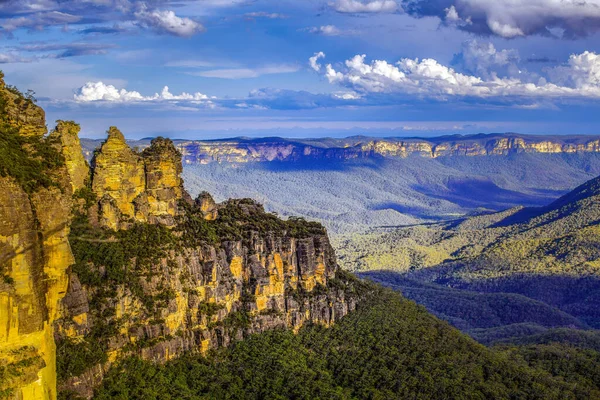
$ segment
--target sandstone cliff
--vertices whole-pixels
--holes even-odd
[[[324,142],[318,139],[312,140],[265,139],[245,140],[241,139],[209,141],[175,141],[183,156],[183,161],[187,164],[205,164],[213,162],[230,162],[235,163],[280,161],[323,160],[343,160],[374,157],[401,157],[418,156],[430,158],[462,156],[504,156],[517,153],[540,153],[544,154],[600,152],[600,138],[592,136],[560,137],[550,137],[527,135],[507,134],[503,135],[484,135],[443,137],[427,139],[374,139],[365,137],[341,139],[328,139]]]
[[[72,121],[57,121],[57,125],[54,131],[50,134],[49,139],[55,143],[58,150],[62,153],[65,158],[65,163],[68,171],[70,183],[73,193],[85,187],[89,178],[89,168],[82,152],[79,137],[80,126]]]
[[[297,330],[306,323],[330,325],[356,307],[355,283],[340,272],[324,227],[301,219],[281,220],[250,199],[232,200],[217,205],[207,192],[193,201],[183,188],[181,154],[170,140],[157,138],[141,152],[131,149],[118,128],[109,128],[107,140],[95,151],[89,167],[82,154],[78,137],[79,125],[61,120],[47,138],[43,111],[35,105],[34,99],[0,83],[0,307],[0,398],[20,400],[55,399],[58,391],[89,398],[109,367],[129,355],[160,363],[187,352],[205,352],[251,334],[278,327]]]
[[[66,291],[68,282],[67,268],[74,262],[68,240],[71,206],[71,189],[64,159],[43,135],[46,131],[43,111],[30,99],[22,95],[15,88],[7,88],[0,78],[0,274],[2,278],[0,282],[0,397],[15,399],[52,399],[56,397],[55,346],[53,336],[53,323],[57,316],[60,302]]]
[[[307,322],[330,325],[355,307],[356,300],[338,276],[335,255],[324,229],[318,224],[298,219],[283,221],[265,212],[262,206],[248,199],[216,204],[208,193],[202,193],[193,203],[183,189],[181,178],[181,157],[168,139],[157,139],[139,155],[129,148],[117,128],[111,128],[108,139],[94,157],[90,200],[87,211],[80,210],[71,237],[76,259],[70,278],[69,290],[62,303],[62,318],[56,323],[59,352],[59,373],[61,390],[89,398],[109,366],[122,358],[133,355],[161,362],[190,351],[204,352],[212,348],[226,345],[247,335],[278,327],[297,330]],[[99,223],[110,230],[93,228],[95,209],[99,210]],[[107,204],[116,211],[107,217]]]
[[[137,153],[128,146],[122,133],[115,127],[111,127],[108,132],[108,137],[96,153],[92,161],[93,172],[91,186],[92,190],[99,200],[98,214],[100,225],[114,229],[126,228],[133,222],[147,222],[174,225],[174,218],[178,213],[177,202],[184,197],[183,182],[180,176],[182,168],[180,154],[169,140],[158,138],[152,141],[151,146],[145,149],[143,153]]]

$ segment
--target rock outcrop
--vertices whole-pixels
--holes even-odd
[[[196,207],[201,212],[204,219],[211,221],[218,219],[218,207],[213,198],[208,192],[205,191],[200,193],[195,201]]]
[[[65,163],[68,171],[70,183],[73,193],[76,191],[85,187],[89,178],[89,167],[83,155],[79,138],[80,126],[72,121],[62,121],[58,120],[55,130],[50,134],[49,138],[58,144],[58,148],[65,158]]]
[[[0,396],[8,399],[31,400],[56,398],[56,373],[55,344],[53,336],[54,322],[57,317],[60,301],[67,290],[67,269],[74,262],[68,239],[71,209],[71,188],[66,167],[60,160],[60,156],[42,135],[46,132],[43,110],[13,89],[8,90],[0,79],[0,102],[3,106],[0,112],[0,139],[3,149],[12,153],[11,166],[0,177]],[[34,157],[36,148],[44,151],[46,157],[58,160],[53,169],[42,163],[31,163],[24,156]],[[35,176],[53,177],[52,183],[30,181],[28,174]],[[28,144],[12,148],[6,146],[20,142]],[[18,137],[28,137],[24,142]]]
[[[99,221],[101,225],[115,230],[125,228],[134,222],[162,223],[166,225],[173,225],[175,216],[179,213],[177,203],[184,197],[183,182],[180,176],[182,168],[180,154],[169,139],[156,138],[141,154],[131,149],[126,142],[122,133],[115,127],[111,127],[108,132],[108,138],[99,149],[92,160],[93,172],[91,186],[93,192],[99,200]]]
[[[119,254],[121,247],[113,241],[141,240],[142,251],[134,253],[124,267],[126,271],[124,276],[111,278],[107,270],[115,267],[108,264],[76,264],[70,279],[69,290],[63,301],[63,318],[56,323],[59,346],[74,349],[69,354],[93,354],[94,348],[102,354],[84,359],[85,369],[72,369],[70,365],[65,365],[59,389],[88,398],[92,396],[94,387],[100,383],[106,370],[116,361],[132,355],[162,363],[186,352],[201,352],[227,345],[250,334],[276,328],[299,329],[308,322],[329,326],[355,308],[357,300],[340,277],[334,251],[323,228],[319,225],[301,220],[282,221],[251,200],[231,200],[222,204],[213,204],[215,220],[205,220],[206,195],[187,207],[172,230],[153,230],[165,226],[137,225],[119,235],[102,239],[97,248],[98,252],[112,251]],[[95,243],[73,238],[76,247],[85,246],[87,256]],[[162,236],[161,243],[149,243],[142,238]],[[127,236],[144,226],[143,235]],[[106,248],[107,243],[115,243],[113,247]]]
[[[15,400],[57,399],[57,386],[62,392],[90,398],[110,365],[132,355],[161,363],[187,352],[204,352],[242,339],[247,335],[275,328],[299,329],[308,322],[329,326],[357,306],[352,281],[341,272],[323,226],[300,219],[281,220],[249,198],[217,204],[207,192],[193,201],[183,188],[181,155],[170,140],[157,138],[141,153],[129,148],[121,132],[113,127],[88,168],[79,146],[77,123],[61,121],[47,138],[43,113],[33,100],[0,83],[0,157],[11,165],[0,165],[0,397]]]

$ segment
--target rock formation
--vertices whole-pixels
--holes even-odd
[[[200,193],[195,201],[196,206],[200,211],[205,219],[211,221],[218,219],[218,207],[213,198],[208,192],[205,191]]]
[[[176,192],[181,166],[172,163],[171,144],[161,138],[143,153],[147,186],[141,197],[163,201],[177,197],[184,202],[177,207],[173,225],[154,220],[159,225],[131,224],[126,231],[96,241],[72,237],[75,249],[84,248],[85,259],[77,261],[70,276],[69,290],[62,303],[62,318],[56,324],[59,346],[71,349],[70,354],[91,354],[98,343],[97,357],[85,358],[86,369],[74,369],[66,364],[59,386],[61,390],[89,398],[111,364],[127,356],[136,355],[145,359],[163,362],[189,351],[204,352],[240,339],[249,334],[279,327],[297,330],[308,321],[328,326],[355,308],[356,299],[347,293],[344,281],[339,279],[335,255],[324,230],[319,224],[298,220],[283,221],[265,212],[262,206],[249,199],[235,200],[216,205],[208,193],[201,194],[195,202],[185,201],[186,192]],[[91,249],[96,248],[99,253],[130,253],[123,246],[133,240],[141,243],[133,243],[124,274],[112,278],[108,272],[114,266],[88,262]],[[145,237],[157,237],[155,242],[144,241]],[[119,192],[112,192],[116,198],[124,198]],[[163,209],[148,207],[147,212]],[[171,231],[158,229],[165,226],[171,227]]]
[[[0,397],[12,400],[56,399],[58,391],[90,398],[109,366],[130,355],[161,363],[187,352],[203,352],[242,339],[247,335],[278,327],[296,330],[308,322],[330,325],[356,307],[353,283],[338,271],[335,255],[323,226],[300,219],[282,220],[264,211],[262,206],[249,199],[233,200],[217,205],[207,192],[193,202],[183,188],[181,156],[169,139],[156,138],[141,154],[130,148],[118,128],[110,127],[107,139],[95,154],[89,168],[79,147],[77,123],[61,121],[46,139],[44,113],[32,100],[0,82],[0,191]]]
[[[57,121],[57,125],[55,129],[49,136],[51,140],[59,143],[59,150],[65,158],[65,162],[68,172],[73,193],[77,190],[84,188],[89,178],[89,167],[82,153],[79,137],[80,126],[72,121]]]
[[[11,162],[0,176],[0,396],[11,399],[35,400],[56,398],[56,374],[55,345],[53,337],[53,323],[57,317],[60,301],[67,290],[67,269],[74,262],[68,240],[71,206],[71,189],[65,164],[59,161],[52,169],[43,163],[30,162],[28,157],[34,157],[36,148],[44,151],[47,158],[61,158],[42,136],[46,131],[43,111],[31,101],[12,89],[7,89],[0,78],[0,140],[2,149],[11,153],[12,158],[2,158]],[[28,174],[38,174],[54,178],[51,185],[29,180]],[[9,149],[8,143],[16,147]],[[21,146],[14,143],[28,143]]]
[[[168,225],[174,225],[174,218],[178,212],[177,202],[184,197],[183,182],[180,176],[182,168],[181,163],[181,156],[170,140],[161,138],[154,139],[151,145],[140,154],[131,149],[127,144],[123,135],[116,127],[111,127],[108,132],[108,138],[99,149],[92,160],[92,190],[99,200],[99,221],[101,225],[115,230],[128,227],[132,221],[155,223],[159,222]]]

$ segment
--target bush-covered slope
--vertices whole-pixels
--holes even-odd
[[[208,357],[190,356],[159,366],[131,358],[111,370],[96,394],[97,399],[119,398],[127,399],[407,399],[455,398],[467,399],[532,399],[591,398],[599,395],[597,374],[591,369],[582,370],[579,380],[554,378],[545,366],[521,358],[485,348],[429,314],[424,309],[388,290],[371,288],[373,295],[357,310],[332,327],[310,326],[303,328],[298,335],[282,331],[266,332],[212,353]],[[572,371],[565,367],[565,373]]]
[[[384,270],[391,271],[365,272],[366,276],[402,291],[404,295],[424,305],[437,316],[446,320],[485,343],[543,332],[551,327],[582,328],[600,328],[600,178],[594,178],[547,206],[536,208],[513,208],[500,213],[486,214],[449,222],[372,232],[367,235],[355,235],[338,238],[338,254],[343,265],[360,270]]]
[[[319,220],[334,234],[344,234],[379,226],[394,226],[418,223],[425,220],[448,219],[482,210],[497,211],[516,206],[539,206],[547,204],[570,189],[600,174],[600,153],[583,154],[517,154],[509,156],[492,156],[472,157],[462,156],[428,159],[416,156],[403,159],[314,160],[309,162],[229,163],[212,163],[205,165],[184,165],[184,177],[187,188],[193,196],[205,189],[221,200],[233,197],[250,197],[260,200],[268,210],[284,215],[297,215]]]

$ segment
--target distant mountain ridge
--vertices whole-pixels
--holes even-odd
[[[410,137],[402,138],[398,137],[382,138],[355,136],[346,138],[292,139],[275,137],[259,138],[240,138],[208,140],[174,140],[175,145],[182,152],[184,164],[206,164],[214,162],[246,163],[255,162],[319,160],[324,159],[343,160],[378,157],[405,158],[414,155],[430,158],[454,156],[475,156],[506,155],[522,153],[534,153],[553,154],[596,153],[600,152],[600,135],[528,135],[513,133],[493,134],[451,135],[428,138]],[[82,143],[87,157],[91,158],[93,150],[101,144],[99,140],[83,139]],[[129,141],[130,145],[142,149],[150,145],[150,137],[139,140]]]

